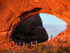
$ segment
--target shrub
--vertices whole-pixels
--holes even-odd
[[[35,49],[31,49],[31,50],[28,51],[30,52],[35,52]]]
[[[63,51],[66,51],[66,53],[70,53],[70,48],[66,46],[67,47],[63,47]]]
[[[12,53],[12,52],[6,49],[1,50],[6,53]]]
[[[66,43],[67,43],[67,39],[66,41],[63,42]]]
[[[52,47],[52,49],[56,49],[56,47]]]
[[[58,53],[58,50],[55,50],[54,53]]]
[[[30,43],[26,43],[25,47],[28,48],[32,47],[31,46]]]
[[[70,46],[69,48],[69,53],[70,51]]]
[[[50,50],[47,50],[47,53],[50,53]]]
[[[50,50],[50,53],[53,53],[53,50]]]
[[[68,51],[69,51],[69,47],[65,46],[67,47],[63,47],[63,50]]]
[[[35,47],[36,52],[38,50],[39,51],[43,51],[45,48],[43,44],[38,45],[40,44],[35,44],[34,49]]]
[[[21,50],[19,49],[15,50],[17,51]]]
[[[62,49],[62,45],[60,45],[59,47],[58,45],[58,50],[61,49]]]
[[[41,53],[47,53],[47,49],[43,50],[43,52]]]
[[[40,51],[43,51],[45,48],[43,44],[40,44],[38,47],[39,52]]]
[[[25,51],[23,50],[19,50],[18,53],[25,53]]]
[[[22,49],[17,49],[15,53],[24,53],[26,52]]]
[[[62,43],[62,41],[59,41],[59,43]]]
[[[38,50],[38,46],[40,45],[36,44],[35,45],[34,47],[36,51]]]
[[[64,53],[68,53],[65,51],[61,52]]]

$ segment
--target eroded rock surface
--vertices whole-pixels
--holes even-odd
[[[67,23],[68,23],[69,26],[70,24],[70,0],[0,0],[0,48],[4,48],[2,47],[6,48],[10,47],[11,44],[8,42],[10,42],[10,38],[9,38],[12,34],[12,33],[17,26],[18,25],[26,19],[33,15],[40,13],[45,13],[49,14],[54,15],[59,18],[63,20]],[[69,31],[70,28],[67,27],[67,29],[65,31],[66,34],[70,35],[70,31],[69,33],[70,29]],[[8,43],[8,45],[6,44],[4,43]],[[23,19],[22,17],[23,14]]]

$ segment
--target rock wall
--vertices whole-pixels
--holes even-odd
[[[69,26],[70,24],[70,0],[42,0],[44,1],[40,0],[0,0],[0,45],[0,49],[2,46],[1,45],[3,45],[4,44],[4,46],[8,45],[6,44],[3,43],[6,43],[10,41],[10,38],[9,38],[12,34],[12,33],[17,26],[22,22],[31,16],[32,16],[39,13],[45,13],[49,14],[54,15],[59,18],[63,20],[67,23],[68,23]],[[67,31],[67,29],[69,33],[69,27],[65,30]],[[9,46],[10,43],[8,43]],[[22,17],[23,15],[23,19]]]

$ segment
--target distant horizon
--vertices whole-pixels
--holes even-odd
[[[43,24],[43,26],[46,30],[49,36],[49,40],[50,38],[50,36],[53,35],[53,37],[57,36],[60,32],[65,31],[67,23],[66,23],[62,20],[53,15],[41,13],[39,14],[42,20]]]

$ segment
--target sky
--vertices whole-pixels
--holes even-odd
[[[50,15],[50,14],[44,14],[44,13],[40,13],[39,15],[40,15],[41,18],[43,23],[43,26],[46,30],[49,36],[49,38],[50,36],[53,35],[53,37],[57,36],[60,32],[65,31],[67,23],[66,23],[62,20],[53,15]],[[49,39],[50,39],[50,38]]]

